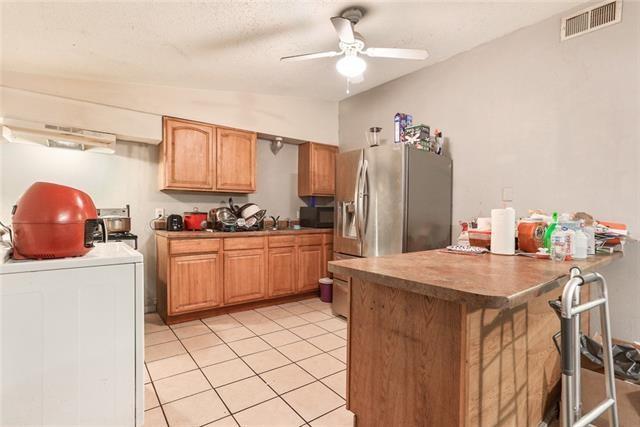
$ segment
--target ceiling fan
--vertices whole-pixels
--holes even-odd
[[[368,65],[360,55],[376,58],[423,60],[428,57],[428,51],[421,49],[395,48],[379,48],[371,47],[365,48],[364,38],[358,33],[354,31],[354,26],[364,17],[364,9],[357,7],[352,7],[342,12],[341,16],[337,16],[330,19],[335,29],[339,39],[339,50],[312,53],[282,57],[280,61],[285,62],[301,61],[322,58],[342,56],[336,63],[336,68],[339,73],[347,78],[349,82],[357,83],[363,80],[362,75]]]

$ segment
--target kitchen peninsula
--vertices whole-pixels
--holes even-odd
[[[538,425],[557,390],[560,375],[558,355],[551,338],[560,329],[560,322],[547,302],[558,297],[573,265],[584,271],[593,271],[619,258],[620,254],[594,256],[585,261],[555,262],[516,256],[483,255],[479,256],[455,255],[438,250],[379,257],[334,261],[329,264],[329,271],[351,277],[348,344],[347,407],[356,414],[357,425],[364,426],[405,425],[490,426]],[[585,315],[584,328],[589,326]]]

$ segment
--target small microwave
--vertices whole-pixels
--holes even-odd
[[[321,228],[333,228],[334,224],[334,207],[328,206],[321,207],[300,207],[300,224],[302,227]]]

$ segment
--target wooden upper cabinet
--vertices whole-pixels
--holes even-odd
[[[232,192],[241,192],[246,193],[256,191],[256,133],[224,128],[217,128],[216,187],[217,191]]]
[[[224,304],[231,304],[260,299],[266,297],[266,280],[267,268],[266,251],[263,249],[246,249],[242,250],[225,251],[224,256]]]
[[[171,256],[170,261],[170,279],[171,285],[169,295],[169,314],[177,314],[216,307],[222,303],[222,265],[218,253],[206,254]]]
[[[331,196],[335,195],[335,179],[336,155],[339,147],[328,145],[309,142],[299,146],[298,150],[298,196]]]
[[[160,164],[161,180],[160,188],[166,190],[180,190],[246,193],[254,192],[256,188],[256,133],[220,127],[203,123],[163,116],[163,139]]]
[[[163,121],[163,140],[161,157],[162,189],[170,189],[210,191],[215,190],[215,167],[216,135],[214,127],[203,124],[195,123],[183,120],[165,117]]]

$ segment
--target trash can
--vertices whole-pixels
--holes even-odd
[[[319,279],[320,294],[320,298],[322,302],[328,303],[332,303],[332,290],[333,280],[327,277]]]

